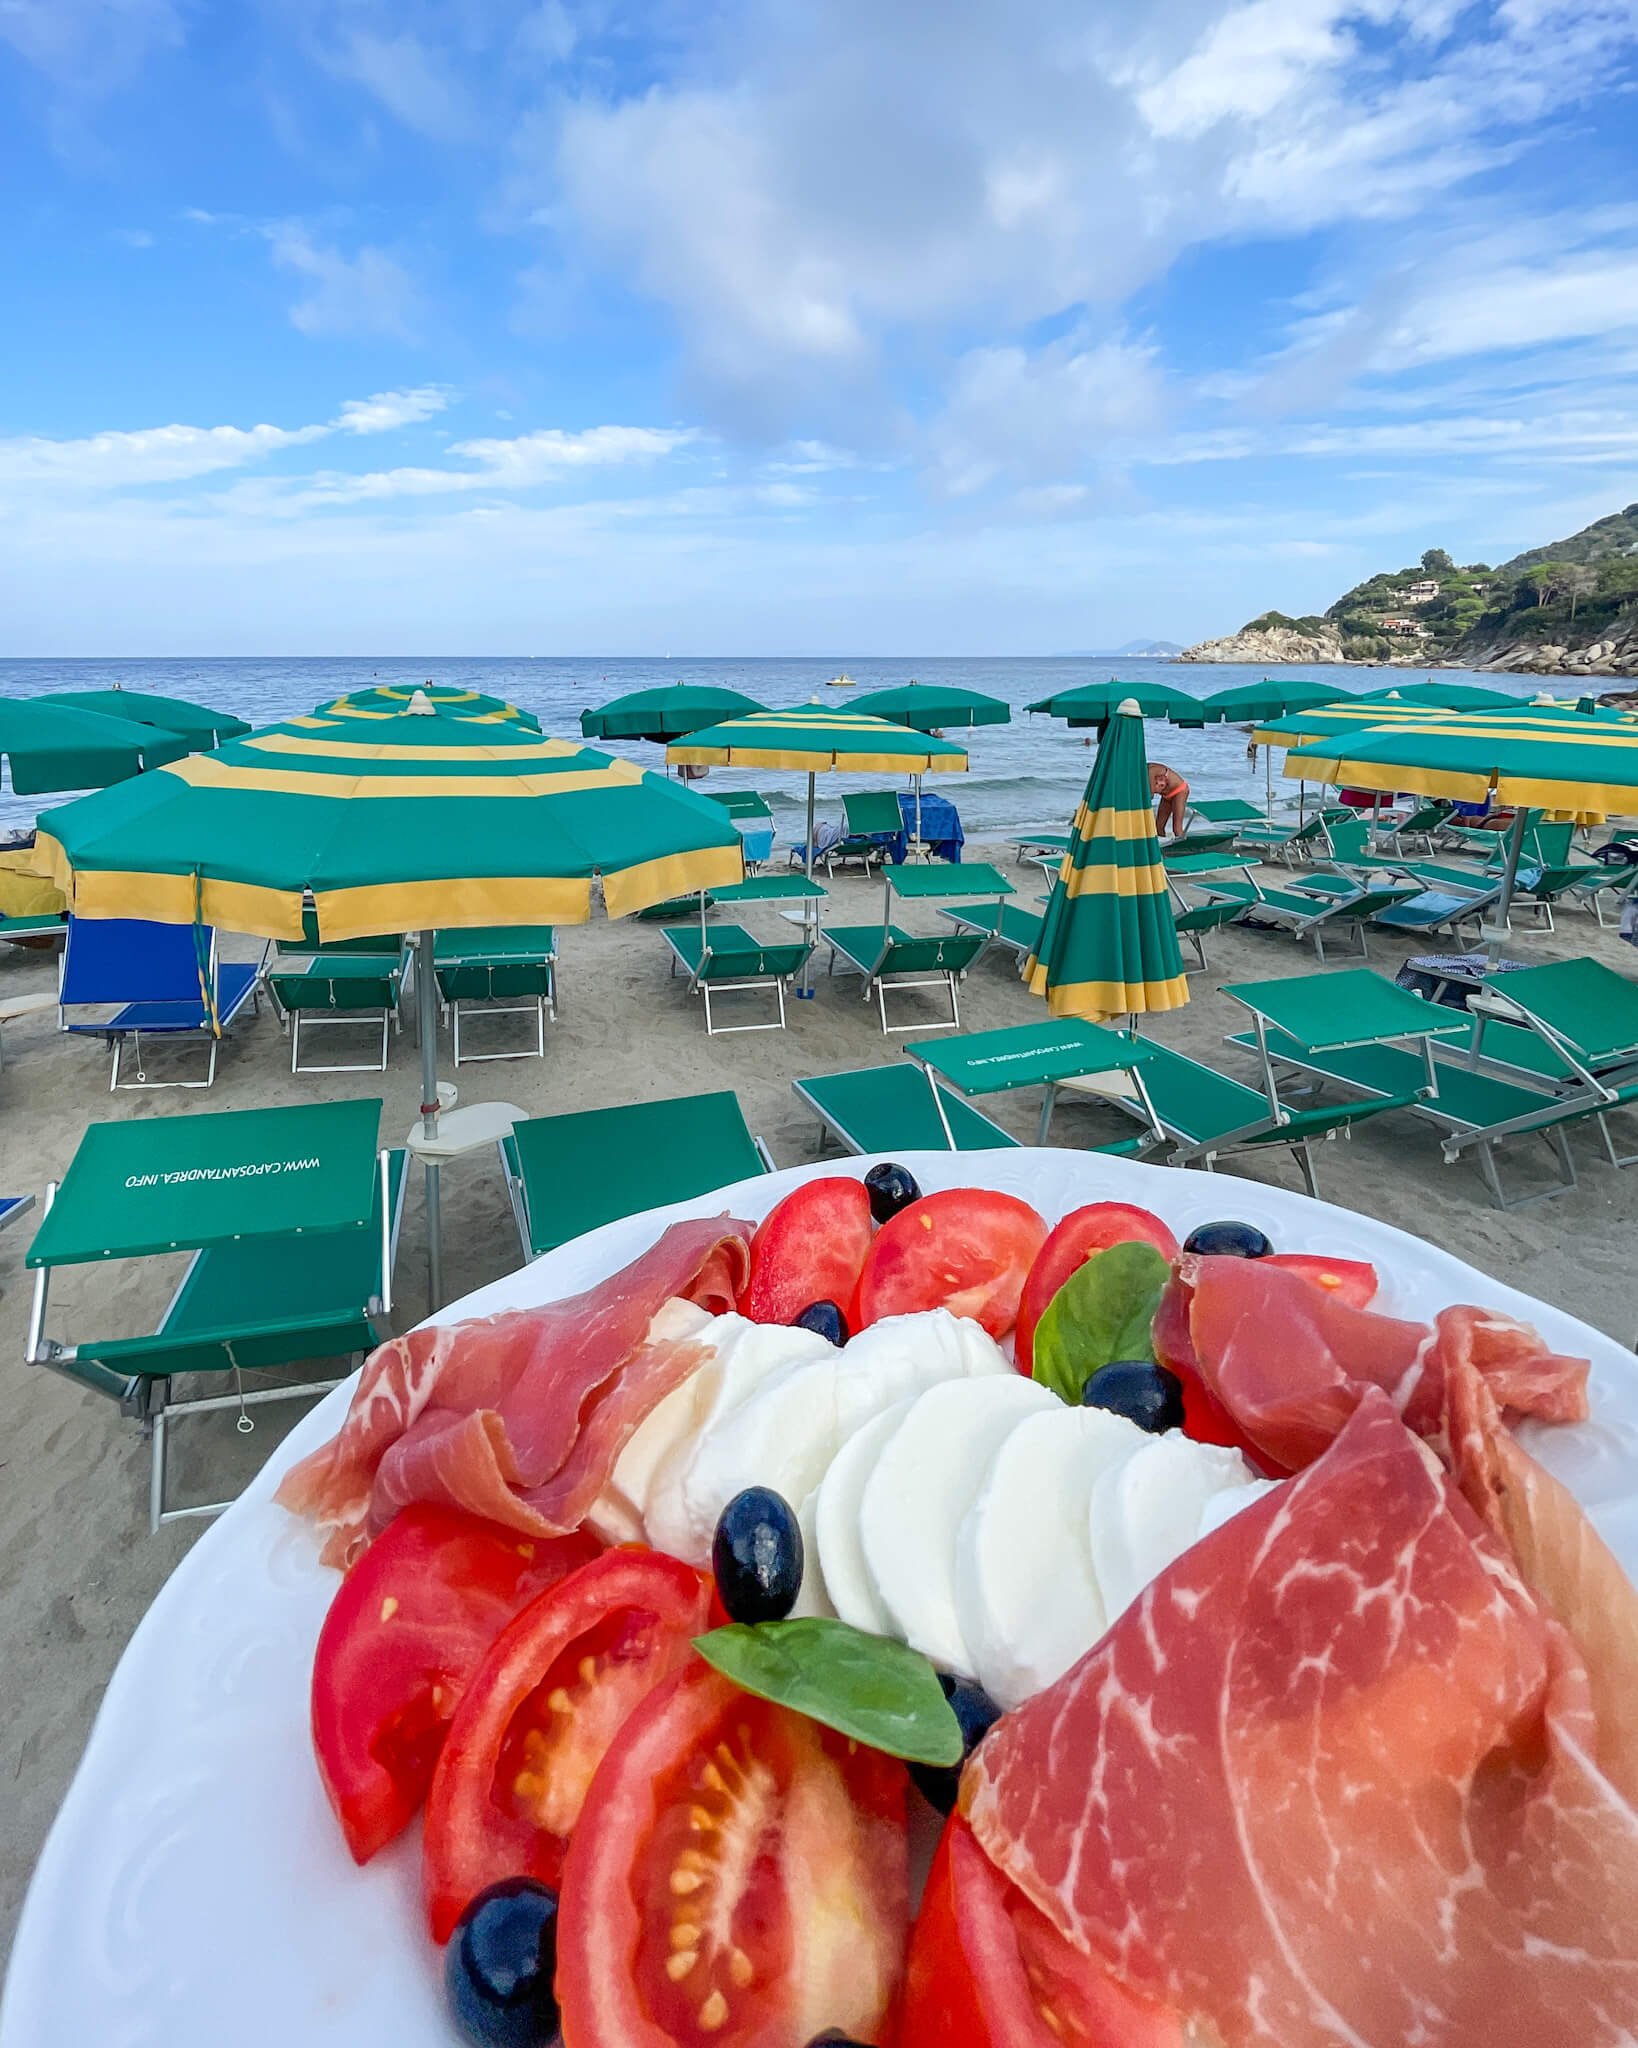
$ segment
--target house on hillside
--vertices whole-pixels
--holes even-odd
[[[1412,583],[1400,592],[1402,599],[1406,603],[1417,605],[1428,603],[1438,598],[1441,586],[1436,579],[1423,579]]]
[[[1411,618],[1399,615],[1383,615],[1378,618],[1377,623],[1380,629],[1395,636],[1420,638],[1428,637],[1429,630],[1426,626]]]

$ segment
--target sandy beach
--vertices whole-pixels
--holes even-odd
[[[0,1238],[0,1374],[9,1422],[0,1456],[0,1865],[0,1953],[9,1941],[34,1859],[77,1762],[110,1672],[157,1589],[205,1525],[195,1522],[146,1533],[146,1445],[109,1404],[23,1361],[30,1288],[23,1267],[33,1218]],[[459,1080],[463,1100],[506,1099],[532,1115],[731,1086],[781,1167],[814,1157],[816,1127],[791,1092],[791,1079],[896,1058],[853,982],[820,980],[817,999],[790,1005],[790,1029],[710,1039],[654,925],[601,923],[560,932],[560,1013],[543,1058],[463,1067],[455,1078],[445,1039],[442,1072]],[[1638,1215],[1638,1175],[1611,1171],[1587,1126],[1570,1140],[1583,1178],[1579,1189],[1509,1213],[1492,1209],[1472,1165],[1444,1166],[1429,1126],[1393,1115],[1319,1154],[1323,1196],[1423,1236],[1628,1342],[1633,1336],[1631,1252]],[[58,1036],[53,1011],[6,1029],[0,1189],[36,1192],[66,1169],[86,1123],[375,1094],[383,1098],[382,1140],[399,1141],[417,1112],[419,1067],[411,1028],[395,1041],[386,1074],[290,1075],[287,1042],[266,1008],[227,1038],[214,1090],[108,1094],[108,1055],[99,1040]],[[1220,982],[1315,971],[1312,951],[1283,935],[1228,930],[1216,938],[1188,1010],[1156,1020],[1154,1035],[1252,1079],[1249,1059],[1221,1042],[1244,1016],[1215,990]],[[453,1299],[515,1267],[519,1251],[494,1157],[479,1155],[444,1174],[446,1290]],[[53,1286],[54,1324],[68,1330],[120,1335],[154,1327],[175,1282],[172,1261],[69,1271]],[[175,1482],[187,1496],[237,1483],[267,1456],[293,1415],[263,1409],[248,1440],[221,1416],[178,1432]],[[1042,1015],[1001,955],[981,961],[962,991],[963,1023],[975,1029]],[[1580,912],[1565,912],[1557,934],[1520,934],[1514,948],[1534,961],[1589,953],[1630,974],[1634,953]],[[411,1186],[400,1253],[395,1327],[408,1327],[426,1311],[425,1250],[419,1189]],[[55,956],[0,948],[0,996],[54,987]],[[1094,1142],[1127,1129],[1110,1111],[1077,1104],[1059,1112],[1056,1142]],[[880,913],[880,884],[837,879],[832,914],[862,919]],[[1236,1174],[1298,1184],[1284,1153],[1223,1174],[1223,1214],[1237,1213]],[[984,1106],[1021,1136],[1033,1136],[1034,1096]],[[1380,932],[1371,936],[1372,965],[1391,976],[1412,947]],[[1545,1187],[1547,1178],[1526,1150],[1503,1156],[1504,1174]],[[1035,893],[1036,869],[1012,870],[1025,902]],[[159,1051],[151,1060],[182,1065],[200,1055]],[[257,950],[243,939],[223,945],[236,958]]]

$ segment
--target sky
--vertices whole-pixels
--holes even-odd
[[[1638,0],[943,0],[0,0],[0,656],[280,654],[1043,654],[1226,632],[1270,606],[1300,614],[1433,546],[1492,562],[1638,500]]]

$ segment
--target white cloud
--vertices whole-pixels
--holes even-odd
[[[290,308],[289,319],[300,332],[312,336],[324,335],[379,334],[408,340],[418,299],[404,266],[383,250],[366,244],[349,257],[334,247],[316,242],[302,223],[285,221],[265,229],[274,264],[306,280],[306,293]]]
[[[0,7],[0,40],[72,98],[97,98],[132,81],[152,51],[179,46],[183,40],[183,18],[172,0],[4,0]]]
[[[75,491],[114,491],[134,486],[179,482],[246,467],[282,450],[319,441],[337,433],[365,434],[385,431],[429,418],[448,404],[449,393],[433,386],[412,391],[379,393],[367,400],[347,402],[334,420],[287,429],[271,425],[201,427],[178,424],[146,429],[112,431],[75,439],[56,440],[34,436],[0,439],[0,484]]]
[[[1036,485],[1124,460],[1160,426],[1166,409],[1163,383],[1151,347],[1112,339],[1089,345],[1071,337],[1033,353],[1017,345],[973,350],[959,362],[945,409],[931,430],[932,449],[946,490],[963,496],[1005,475]]]
[[[452,64],[433,55],[416,35],[407,31],[391,34],[355,28],[324,56],[325,68],[362,86],[403,125],[432,140],[449,142],[466,139],[476,127],[473,111]]]
[[[533,489],[575,471],[653,463],[697,441],[696,431],[607,425],[576,432],[548,429],[517,437],[474,439],[451,444],[449,453],[474,465],[470,468],[405,467],[370,473],[320,472],[269,500],[288,514],[322,506],[444,496],[473,492],[518,493]]]

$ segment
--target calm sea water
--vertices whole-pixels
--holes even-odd
[[[1262,676],[1256,667],[1197,667],[1150,660],[984,658],[875,660],[859,657],[846,665],[860,687],[846,693],[825,687],[837,663],[817,660],[507,659],[263,659],[0,662],[0,696],[123,685],[194,699],[267,725],[345,692],[374,685],[431,682],[469,687],[514,701],[537,715],[547,733],[579,737],[579,711],[631,690],[682,681],[727,685],[774,709],[817,698],[839,707],[871,689],[912,680],[960,684],[1004,699],[1015,708],[1011,724],[950,733],[970,751],[969,772],[929,782],[956,802],[970,837],[1015,828],[1062,827],[1084,789],[1093,751],[1058,721],[1024,715],[1023,705],[1057,690],[1108,678],[1159,679],[1200,697]],[[1243,730],[1219,726],[1192,731],[1152,721],[1146,729],[1150,755],[1172,764],[1201,796],[1262,796],[1264,764],[1248,762]],[[757,787],[769,796],[785,837],[792,836],[805,806],[805,776],[714,770],[709,788]],[[1313,671],[1322,682],[1336,678],[1340,694],[1423,680],[1413,671],[1349,669]],[[1542,687],[1540,679],[1446,671],[1437,679],[1470,681],[1528,698]],[[21,799],[0,788],[0,826],[31,825],[36,810],[67,798]],[[881,786],[882,776],[821,778],[821,804],[856,786]],[[638,743],[608,745],[650,766],[663,766],[662,749]]]

